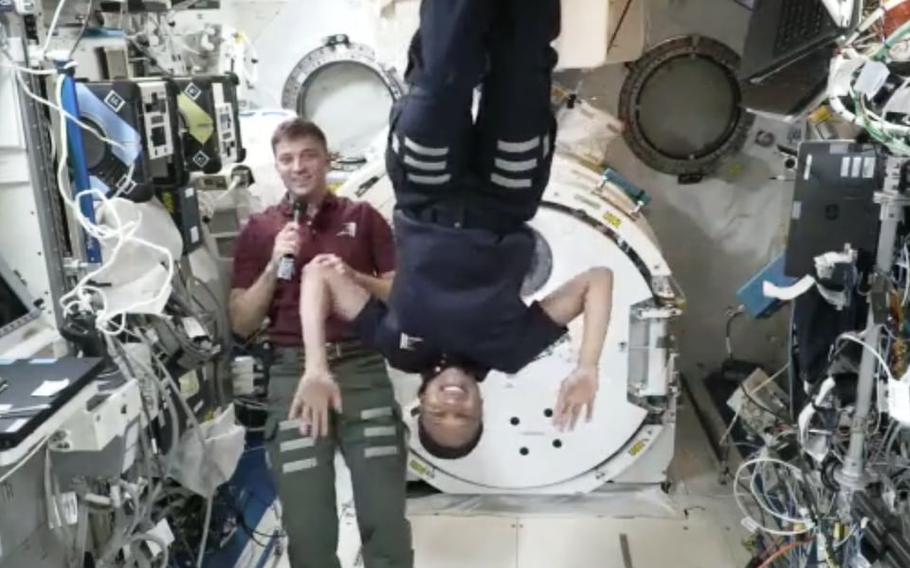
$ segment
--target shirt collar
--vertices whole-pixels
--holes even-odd
[[[433,376],[437,375],[447,368],[453,366],[460,367],[469,373],[475,378],[477,382],[482,382],[488,374],[490,369],[476,363],[465,357],[456,356],[446,353],[440,353],[434,357],[435,362],[424,373],[424,381]]]
[[[323,213],[337,207],[339,199],[335,194],[330,191],[327,191],[314,218],[314,220]],[[279,212],[285,217],[289,219],[293,217],[293,200],[290,193],[288,191],[278,206]]]

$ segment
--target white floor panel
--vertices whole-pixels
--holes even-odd
[[[522,521],[518,542],[518,568],[722,568],[740,566],[718,534],[716,526],[651,519],[604,519],[531,519]]]
[[[585,518],[513,518],[478,516],[416,516],[412,521],[416,568],[734,568],[744,565],[748,560],[733,529],[707,520],[684,521],[661,519]],[[265,566],[276,568],[290,568],[286,555],[269,562]],[[352,563],[348,554],[348,561],[342,563],[345,568],[359,568],[363,566],[359,558]]]
[[[516,560],[516,545],[518,537],[518,528],[515,520],[495,517],[476,516],[464,517],[420,516],[412,519],[413,542],[416,553],[415,568],[518,568]]]

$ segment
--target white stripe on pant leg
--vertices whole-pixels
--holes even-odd
[[[382,447],[370,447],[365,449],[365,458],[369,458],[391,456],[398,455],[399,451],[398,446],[384,446]]]
[[[384,426],[382,427],[366,427],[364,430],[364,435],[369,438],[370,437],[395,437],[397,430],[395,426]]]
[[[536,136],[526,141],[520,142],[510,142],[502,140],[497,140],[497,149],[500,151],[512,153],[520,153],[527,152],[536,148],[540,145],[540,136]]]
[[[404,141],[406,148],[427,157],[443,157],[447,155],[449,151],[449,147],[432,147],[423,145],[416,142],[409,137],[405,137]]]
[[[315,445],[315,441],[311,438],[300,438],[292,441],[282,442],[279,447],[279,451],[280,453],[309,448],[313,447]]]
[[[442,185],[449,182],[452,178],[451,174],[447,174],[436,176],[427,176],[408,173],[407,176],[407,180],[417,184],[426,185]]]
[[[300,420],[285,420],[279,423],[279,431],[284,431],[296,429],[299,429],[300,425]]]
[[[361,411],[361,420],[371,420],[376,418],[389,417],[393,416],[393,409],[390,407],[381,407],[377,408],[367,409]]]
[[[517,189],[530,188],[532,185],[532,180],[527,178],[519,179],[515,179],[507,178],[496,173],[492,173],[490,179],[495,184],[510,189]]]
[[[400,142],[397,136],[396,135],[392,135],[391,142],[391,148],[394,153],[399,154],[400,152]]]
[[[549,134],[543,135],[543,158],[546,159],[550,152],[550,138]]]
[[[418,160],[409,155],[405,155],[404,160],[404,164],[419,170],[434,172],[445,171],[447,167],[447,161],[443,161],[433,162]]]
[[[293,462],[289,462],[282,465],[282,474],[288,474],[314,468],[319,464],[316,458],[307,458],[309,459],[298,460]]]
[[[508,160],[500,158],[495,158],[494,163],[495,167],[506,172],[521,172],[533,170],[538,164],[538,159],[534,158],[522,161]]]

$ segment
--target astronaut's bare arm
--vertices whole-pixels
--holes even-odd
[[[332,314],[346,321],[353,321],[368,302],[370,293],[349,276],[341,273],[322,261],[318,256],[305,267],[301,287],[300,316],[301,318],[307,370],[328,371],[328,365],[325,349],[326,338],[325,327],[326,319]]]
[[[599,361],[611,315],[613,287],[613,272],[605,268],[592,268],[568,281],[541,301],[541,306],[546,314],[555,322],[561,325],[566,325],[580,315],[584,316],[583,340],[579,357],[579,366],[596,367]]]
[[[544,311],[555,323],[566,325],[579,315],[584,315],[582,344],[576,369],[562,382],[555,407],[554,423],[559,430],[573,429],[581,416],[585,415],[589,421],[593,416],[594,400],[598,389],[599,377],[598,364],[609,324],[612,306],[613,273],[605,268],[593,268],[577,276],[546,297],[540,304]]]

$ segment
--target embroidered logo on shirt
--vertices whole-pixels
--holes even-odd
[[[357,222],[345,222],[342,229],[338,232],[336,236],[349,236],[353,238],[356,237],[357,229]]]
[[[404,333],[401,333],[400,342],[400,350],[415,350],[419,344],[423,341],[423,338],[410,336]]]

